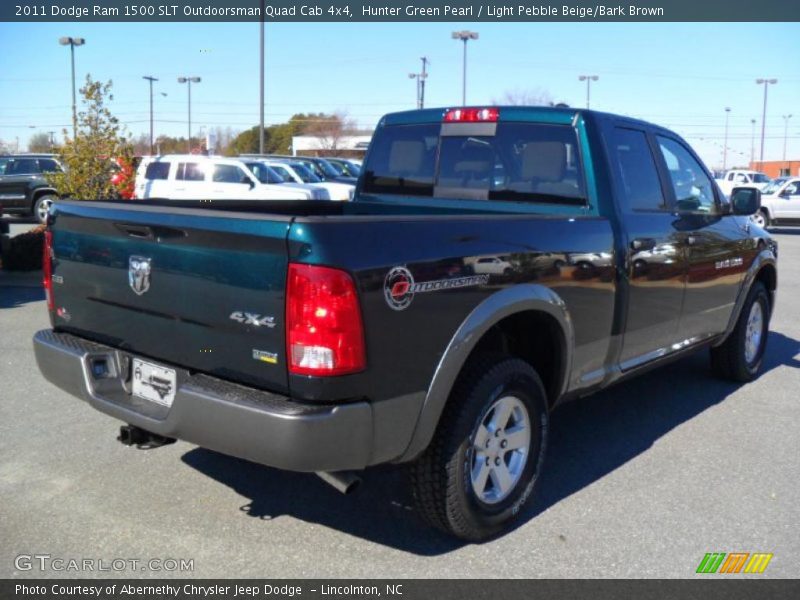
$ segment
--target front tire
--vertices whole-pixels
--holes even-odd
[[[531,497],[541,471],[547,439],[548,421],[546,397],[543,385],[535,370],[521,359],[495,355],[470,362],[456,384],[441,417],[434,439],[420,458],[411,466],[412,486],[416,509],[424,520],[447,533],[468,541],[482,541],[508,529]]]
[[[751,217],[754,223],[763,229],[765,229],[770,226],[771,220],[769,214],[766,210],[762,208]]]
[[[42,196],[38,197],[34,203],[33,214],[37,219],[39,223],[46,223],[50,206],[58,199],[55,195],[49,194],[43,194]]]
[[[711,349],[711,364],[713,372],[719,377],[740,382],[750,382],[756,378],[761,368],[766,347],[771,307],[767,290],[761,282],[756,281],[751,288],[733,331],[722,345]]]

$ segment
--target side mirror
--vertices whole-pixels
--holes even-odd
[[[761,192],[758,188],[738,187],[733,189],[730,196],[733,213],[735,215],[749,216],[754,214],[761,208]]]

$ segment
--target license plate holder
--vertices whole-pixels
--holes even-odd
[[[176,370],[139,359],[134,357],[132,364],[132,395],[167,407],[171,407],[175,397],[177,379]]]

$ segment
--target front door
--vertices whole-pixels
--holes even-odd
[[[658,135],[656,139],[662,165],[666,174],[676,210],[674,227],[678,233],[679,244],[684,250],[687,260],[685,296],[679,327],[680,344],[687,345],[725,331],[754,247],[747,219],[723,214],[713,181],[696,156],[685,144],[676,138]]]

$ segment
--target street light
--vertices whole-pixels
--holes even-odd
[[[590,107],[590,86],[592,81],[598,82],[599,76],[595,75],[581,75],[578,77],[579,81],[586,81],[587,90],[586,93],[586,106],[588,110]]]
[[[778,80],[774,78],[770,79],[762,78],[755,79],[756,85],[763,85],[764,87],[763,109],[762,116],[761,138],[760,151],[760,162],[763,163],[764,159],[764,149],[765,127],[765,123],[767,103],[768,85],[771,84],[777,84]]]
[[[158,81],[158,79],[152,76],[143,76],[143,80],[144,79],[149,81],[150,105],[150,128],[149,137],[150,155],[153,155],[154,151],[153,124],[153,82]]]
[[[725,121],[725,133],[724,137],[723,158],[723,171],[727,170],[727,159],[728,137],[729,114],[732,108],[728,107],[725,107],[725,114],[726,112]]]
[[[786,150],[787,146],[788,128],[789,119],[792,117],[792,113],[787,115],[783,115],[782,117],[784,121],[784,133],[783,156],[783,162],[786,162]]]
[[[755,133],[756,119],[751,119],[751,151],[750,168],[753,168],[754,159],[755,155]]]
[[[73,124],[73,140],[77,135],[77,121],[76,98],[75,67],[75,59],[74,50],[76,46],[80,46],[85,44],[85,39],[80,37],[61,37],[59,40],[59,44],[63,46],[70,45],[71,57],[72,91],[72,102]]]
[[[191,77],[180,77],[177,79],[178,83],[186,83],[188,90],[188,141],[187,139],[188,152],[191,153],[191,130],[192,132],[191,123],[191,84],[201,82],[201,78],[196,76]]]
[[[463,71],[462,94],[462,105],[466,105],[466,92],[467,70],[467,42],[470,40],[475,40],[479,39],[479,33],[466,30],[461,31],[456,31],[451,34],[452,39],[463,41],[464,44],[463,49]]]
[[[265,102],[265,23],[263,13],[260,22],[260,91],[259,112],[260,116],[259,139],[259,154],[264,154],[265,138],[265,134],[264,130],[265,124],[264,106]]]

